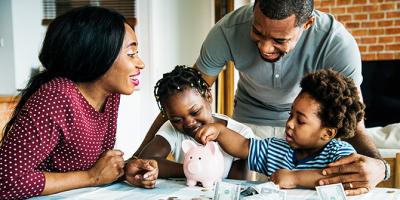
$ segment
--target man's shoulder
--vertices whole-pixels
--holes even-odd
[[[218,21],[216,25],[219,26],[224,29],[229,29],[237,27],[239,25],[251,23],[251,21],[253,13],[253,5],[245,5],[229,13],[222,18],[222,19]]]
[[[347,31],[347,30],[342,23],[335,19],[335,18],[332,14],[326,13],[316,10],[314,10],[312,15],[315,19],[315,22],[312,27],[312,32],[316,33],[319,35],[324,35],[323,33],[328,34],[325,36],[323,36],[323,38],[330,37],[338,37],[336,36],[343,37],[348,37],[352,35]]]

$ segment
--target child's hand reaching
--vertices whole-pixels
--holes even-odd
[[[196,140],[203,144],[205,144],[209,141],[213,141],[217,140],[222,128],[224,128],[225,127],[221,124],[217,123],[212,123],[210,124],[206,124],[200,127],[199,130],[197,130],[195,137]]]
[[[295,188],[297,185],[297,178],[295,174],[295,171],[293,171],[286,169],[280,169],[278,170],[272,174],[271,178],[270,178],[272,182],[273,182],[281,188]]]

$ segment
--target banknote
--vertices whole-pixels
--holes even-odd
[[[215,187],[214,200],[239,200],[240,194],[240,185],[224,182],[217,182],[216,186]]]
[[[320,200],[347,200],[347,198],[344,191],[343,185],[340,183],[338,184],[334,184],[322,186],[317,186],[316,189],[318,194],[320,198]]]
[[[262,194],[269,197],[269,199],[280,200],[286,200],[286,195],[287,197],[286,191],[278,189],[266,187],[262,187],[261,190],[260,194]]]
[[[246,196],[248,197],[243,197],[242,200],[273,200],[277,199],[275,195],[267,194],[255,194],[257,195]]]
[[[243,198],[246,199],[253,199],[269,197],[268,199],[286,199],[286,191],[280,190],[278,185],[276,185],[272,182],[268,182],[260,184],[259,184],[247,187],[247,188],[243,190],[240,194],[245,197],[252,196],[251,198]]]
[[[247,196],[256,195],[260,193],[254,188],[252,187],[249,187],[245,188],[242,192],[241,190],[240,195],[245,197]]]
[[[251,187],[255,188],[258,192],[259,193],[261,193],[262,188],[270,188],[279,190],[279,186],[275,184],[272,182],[264,182],[266,183],[258,184]]]

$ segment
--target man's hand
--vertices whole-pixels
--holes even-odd
[[[292,188],[296,188],[297,186],[297,179],[294,171],[293,171],[286,169],[279,169],[271,175],[271,181],[275,183],[273,184],[279,185],[280,188],[288,188],[286,189]]]
[[[129,160],[126,165],[125,168],[125,177],[128,182],[133,185],[145,188],[154,188],[158,174],[159,171],[157,163],[155,160],[154,160],[133,159],[135,160]]]
[[[372,158],[355,153],[329,164],[327,168],[322,171],[322,175],[332,175],[333,177],[321,179],[319,182],[320,185],[324,185],[338,183],[342,183],[345,189],[346,195],[357,195],[361,194],[366,193],[376,186],[380,182],[384,179],[385,173],[385,166],[381,160]]]

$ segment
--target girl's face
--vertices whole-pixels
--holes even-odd
[[[109,93],[115,93],[124,94],[128,95],[133,93],[134,89],[140,84],[138,77],[140,74],[140,70],[144,69],[144,64],[140,58],[139,58],[137,49],[138,45],[137,39],[134,31],[129,25],[125,24],[125,34],[122,46],[118,56],[111,67],[100,79],[100,81],[105,89]]]
[[[328,142],[326,135],[327,135],[327,128],[323,128],[318,113],[320,109],[319,103],[314,99],[306,92],[302,92],[302,93],[298,95],[293,104],[289,119],[286,124],[286,140],[292,148],[297,149],[301,149],[318,150]]]
[[[169,97],[162,102],[163,107],[166,114],[168,118],[174,127],[174,128],[183,133],[192,137],[194,137],[196,132],[202,125],[214,122],[214,120],[212,116],[211,105],[212,98],[210,93],[206,92],[204,98],[196,89],[188,87],[181,92],[175,94]]]

